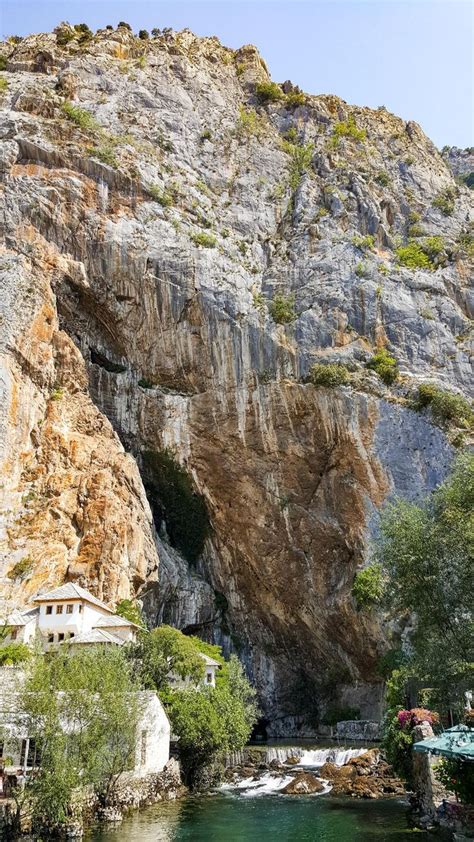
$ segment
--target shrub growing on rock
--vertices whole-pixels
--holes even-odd
[[[113,168],[118,168],[118,161],[112,148],[108,146],[102,146],[98,147],[89,147],[87,151],[90,156],[107,165]]]
[[[374,235],[366,235],[362,236],[358,235],[354,235],[352,239],[352,244],[357,248],[363,251],[367,251],[368,250],[373,251],[375,247],[374,239]]]
[[[395,358],[391,356],[387,349],[383,348],[376,352],[366,365],[368,369],[374,370],[387,386],[395,382],[399,374],[397,362]]]
[[[260,103],[276,102],[281,100],[285,97],[283,91],[277,83],[269,81],[267,82],[258,83],[255,89],[255,93]]]
[[[453,792],[462,803],[466,805],[472,805],[474,802],[474,764],[471,762],[464,762],[456,759],[446,758],[442,758],[435,768],[435,776],[448,791]]]
[[[359,141],[364,141],[366,138],[366,133],[365,129],[358,129],[354,116],[350,114],[347,121],[343,121],[336,123],[333,129],[333,145],[337,146],[339,142],[340,138],[344,137]]]
[[[274,321],[278,324],[283,324],[292,323],[298,317],[294,308],[295,300],[294,295],[286,296],[279,294],[278,293],[270,304],[270,313]]]
[[[409,242],[406,246],[399,246],[395,251],[398,262],[405,267],[413,269],[429,269],[433,267],[428,256],[423,249],[421,244],[413,242]]]
[[[162,190],[159,186],[155,185],[148,185],[148,191],[153,200],[159,203],[163,207],[170,207],[173,203],[173,198],[171,194],[165,190]]]
[[[448,422],[453,422],[459,426],[468,428],[473,425],[474,415],[471,403],[462,396],[440,388],[434,384],[423,384],[418,387],[418,394],[415,402],[415,406],[418,410],[429,406],[434,416],[443,421]]]
[[[345,365],[338,363],[316,363],[311,367],[309,375],[309,380],[312,384],[317,386],[334,387],[348,384],[350,379],[348,371]]]
[[[379,564],[372,564],[356,573],[352,588],[352,594],[356,601],[359,608],[366,608],[380,603],[384,594],[384,583],[382,569]]]
[[[452,186],[448,186],[439,192],[433,201],[433,207],[439,209],[444,216],[448,216],[452,215],[455,206],[456,190]]]
[[[7,574],[9,579],[13,580],[18,579],[22,580],[26,578],[30,574],[34,568],[34,560],[29,556],[25,556],[20,560],[13,565],[10,569]]]
[[[191,238],[196,245],[205,247],[206,248],[215,248],[217,243],[216,237],[212,234],[205,232],[192,233]]]
[[[61,106],[63,112],[68,119],[84,130],[94,131],[98,129],[99,125],[93,116],[86,110],[74,105],[67,99]]]

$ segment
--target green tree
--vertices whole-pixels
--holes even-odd
[[[160,691],[168,687],[170,674],[173,674],[183,679],[188,677],[192,683],[199,683],[204,675],[204,662],[192,638],[186,636],[180,631],[167,625],[163,625],[145,634],[141,634],[138,641],[127,648],[127,654],[132,663],[138,679],[143,689],[152,689]]]
[[[474,584],[472,574],[474,531],[474,454],[468,453],[457,458],[452,475],[429,497],[420,504],[398,501],[387,508],[382,518],[378,555],[387,579],[387,600],[393,612],[399,615],[410,614],[415,620],[415,629],[411,636],[412,657],[408,672],[417,677],[419,686],[432,688],[431,695],[424,701],[442,712],[462,704],[462,694],[473,677],[473,639],[472,607],[474,603]]]
[[[53,655],[33,658],[20,697],[18,711],[22,724],[36,743],[38,760],[36,773],[28,778],[25,790],[27,807],[30,812],[35,830],[55,828],[68,820],[72,793],[77,786],[91,785],[104,804],[110,799],[121,775],[133,767],[140,702],[136,692],[137,686],[132,680],[130,666],[121,650],[115,647],[96,647],[70,652],[65,647]]]
[[[128,599],[122,599],[116,606],[115,611],[118,615],[141,627],[145,628],[146,624],[140,607],[135,601]]]

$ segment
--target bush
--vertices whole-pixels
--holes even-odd
[[[87,111],[77,106],[75,106],[67,99],[61,106],[62,110],[66,117],[82,129],[89,131],[96,131],[99,127],[99,125],[93,116]]]
[[[293,322],[298,317],[294,308],[295,300],[294,295],[286,296],[279,294],[278,293],[270,304],[270,313],[274,321],[278,324],[285,324]]]
[[[172,452],[164,450],[162,451],[144,451],[143,458],[146,468],[146,486],[151,502],[157,528],[164,521],[172,545],[181,551],[190,563],[195,562],[203,549],[205,540],[210,530],[210,523],[204,498],[195,489],[189,474],[176,460]]]
[[[333,129],[333,145],[337,145],[341,137],[345,137],[359,141],[364,141],[366,138],[366,133],[365,129],[358,129],[353,115],[350,115],[347,121],[344,121],[336,123]]]
[[[446,422],[452,422],[462,427],[469,428],[473,425],[474,416],[471,403],[462,396],[442,389],[433,384],[423,384],[418,387],[418,394],[415,403],[415,408],[419,410],[426,407],[430,407],[434,417]]]
[[[206,248],[215,248],[217,243],[216,237],[212,234],[205,232],[200,232],[191,234],[191,238],[196,245],[205,247]]]
[[[363,251],[369,250],[373,251],[375,247],[374,239],[374,235],[367,235],[363,236],[355,235],[352,239],[352,244],[359,249]]]
[[[120,21],[117,26],[117,28],[124,28],[130,31],[132,31],[132,27],[127,23],[123,21]]]
[[[237,124],[237,131],[240,135],[244,134],[258,136],[261,132],[263,128],[262,121],[261,119],[255,110],[251,108],[247,109],[242,106],[241,105],[239,113],[239,120]]]
[[[309,381],[316,386],[335,387],[341,385],[346,385],[349,381],[349,373],[347,369],[343,364],[337,363],[331,363],[327,364],[321,363],[317,363],[311,367],[309,375]]]
[[[26,644],[18,642],[19,643],[14,642],[0,646],[0,666],[13,666],[20,663],[23,663],[29,659],[32,653],[30,648]]]
[[[375,180],[379,185],[384,186],[388,186],[390,183],[390,178],[388,174],[384,171],[380,171],[375,178]]]
[[[129,599],[122,599],[117,604],[115,608],[115,613],[120,616],[142,627],[146,627],[140,606],[136,602]]]
[[[6,78],[0,77],[0,94],[1,94],[7,91],[8,87],[8,82]]]
[[[7,66],[7,57],[2,55],[0,55],[0,71],[5,71]]]
[[[456,192],[455,188],[448,186],[438,193],[433,202],[433,207],[439,209],[444,216],[449,216],[453,213],[455,205]]]
[[[311,164],[314,151],[314,146],[311,142],[305,145],[297,145],[284,140],[282,149],[290,155],[290,177],[289,182],[291,190],[296,190],[300,183],[302,177],[308,170]]]
[[[296,107],[303,106],[306,101],[306,96],[303,92],[299,91],[292,91],[285,96],[285,102],[288,107]]]
[[[440,236],[432,236],[425,239],[422,244],[422,248],[424,252],[427,256],[430,262],[434,262],[445,250],[445,244],[443,238]]]
[[[382,570],[380,564],[372,564],[356,573],[352,588],[352,594],[356,601],[359,608],[366,608],[380,603],[384,594],[384,584]]]
[[[366,275],[367,269],[365,265],[362,261],[359,261],[356,265],[355,270],[354,270],[357,277],[363,277]]]
[[[396,381],[399,373],[396,359],[390,355],[386,348],[382,348],[374,354],[367,364],[367,368],[375,371],[386,385],[390,385]]]
[[[161,190],[161,188],[156,185],[149,185],[147,189],[151,197],[163,207],[170,207],[173,203],[173,198],[171,194],[165,190]]]
[[[150,36],[147,30],[143,29],[144,30],[140,30],[138,34],[138,38],[142,40],[149,40]]]
[[[20,560],[16,563],[13,566],[7,573],[9,579],[14,580],[19,579],[21,580],[27,578],[32,571],[34,567],[34,560],[29,556],[25,556]]]
[[[409,245],[398,247],[395,251],[397,259],[400,264],[409,268],[415,269],[419,268],[424,269],[432,269],[432,264],[428,256],[423,249],[421,244],[410,241]]]
[[[262,103],[275,102],[283,99],[284,95],[279,85],[274,82],[264,82],[256,84],[255,93],[258,99]]]
[[[89,147],[87,151],[90,156],[107,165],[113,168],[118,168],[118,162],[112,148],[108,146],[102,146],[100,147]]]
[[[448,758],[444,758],[435,766],[435,776],[448,791],[454,792],[457,797],[463,804],[470,805],[474,803],[474,763]]]

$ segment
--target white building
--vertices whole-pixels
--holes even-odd
[[[66,641],[75,645],[114,644],[119,645],[135,640],[138,625],[116,614],[102,602],[86,590],[73,583],[67,583],[47,593],[38,595],[33,601],[33,605],[24,610],[16,609],[5,619],[9,632],[4,641],[5,643],[16,642],[30,643],[38,636],[46,648]]]

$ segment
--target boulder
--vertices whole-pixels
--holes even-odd
[[[324,786],[320,780],[313,774],[306,772],[300,772],[281,790],[282,794],[305,794],[318,793],[324,791]]]

